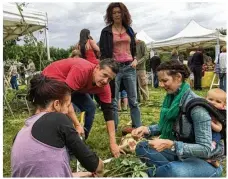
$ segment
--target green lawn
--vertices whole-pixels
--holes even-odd
[[[10,166],[10,153],[13,139],[16,134],[24,124],[24,120],[28,117],[28,112],[22,107],[24,106],[20,104],[19,109],[13,106],[14,114],[18,117],[14,120],[7,110],[4,111],[3,124],[4,125],[3,130],[4,135],[3,142],[3,177],[10,177],[11,173]],[[93,126],[92,130],[88,139],[86,143],[96,152],[101,159],[106,159],[111,157],[111,154],[109,150],[109,146],[108,135],[107,135],[105,122],[103,118],[102,112],[98,109],[97,109]],[[145,104],[140,105],[142,120],[143,125],[153,124],[157,122],[159,118],[160,108],[165,94],[165,90],[150,88],[150,101]],[[125,126],[128,122],[132,121],[130,119],[129,111],[127,112],[120,113],[120,122],[117,134],[117,140],[119,143],[121,136],[121,128]],[[201,96],[205,96],[208,89],[206,89],[201,92],[196,91],[197,94]],[[75,162],[71,163],[73,170],[75,170]],[[9,100],[12,100],[13,93],[10,94]],[[226,176],[226,171],[224,171],[222,176]],[[109,166],[105,167],[108,168]]]

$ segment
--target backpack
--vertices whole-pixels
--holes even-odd
[[[191,111],[195,106],[199,106],[203,107],[208,111],[210,115],[214,116],[222,125],[222,131],[220,132],[221,134],[222,139],[224,139],[224,155],[226,155],[226,110],[219,110],[216,108],[205,99],[203,98],[193,98],[195,99],[191,99],[184,107],[184,105],[180,106],[180,113],[178,117],[173,126],[173,132],[176,138],[176,140],[178,140],[189,143],[194,143],[195,141],[195,137],[194,133],[193,122],[191,116]]]

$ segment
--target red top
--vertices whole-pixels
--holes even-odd
[[[93,78],[93,71],[96,66],[96,65],[91,63],[84,59],[80,58],[69,58],[67,59],[59,60],[52,63],[45,68],[42,73],[45,76],[54,78],[57,80],[66,82],[67,85],[74,90],[82,93],[97,94],[100,100],[105,103],[111,103],[111,92],[109,84],[101,88],[96,86],[93,86],[92,82]]]
[[[87,49],[85,53],[86,59],[87,60],[92,63],[94,64],[98,64],[99,62],[96,57],[94,52],[93,49],[88,49],[88,51]]]

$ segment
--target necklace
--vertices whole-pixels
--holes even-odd
[[[117,27],[113,24],[113,25],[119,34],[119,35],[121,39],[122,34],[121,34],[123,27],[122,25],[120,31],[119,31]]]

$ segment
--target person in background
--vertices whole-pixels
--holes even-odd
[[[191,65],[193,70],[192,71],[194,75],[194,89],[197,90],[202,90],[201,84],[202,82],[202,73],[204,61],[203,56],[203,50],[200,46],[194,54],[191,61]]]
[[[140,100],[141,96],[140,94],[142,94],[143,101],[145,102],[149,100],[149,92],[147,83],[146,70],[146,61],[149,60],[149,53],[146,46],[145,42],[140,40],[136,38],[136,58],[138,63],[136,67],[137,72],[138,88],[139,94],[137,96]]]
[[[190,73],[189,69],[182,63],[176,60],[172,60],[167,62],[162,63],[157,69],[160,86],[165,89],[167,93],[163,102],[161,110],[160,117],[158,124],[148,126],[142,126],[132,131],[132,136],[137,138],[144,137],[150,137],[159,135],[159,138],[155,138],[151,140],[139,142],[136,147],[136,154],[140,159],[143,162],[148,166],[153,168],[148,170],[149,177],[219,177],[222,173],[222,165],[217,168],[213,166],[205,160],[223,153],[223,146],[222,142],[218,143],[213,151],[211,147],[212,140],[211,117],[205,108],[198,106],[194,107],[191,112],[192,124],[194,136],[189,136],[188,140],[178,140],[178,139],[173,130],[174,125],[180,113],[181,106],[185,105],[192,99],[199,97],[191,90],[189,85],[184,81],[189,77]],[[192,143],[186,142],[191,138],[196,140]],[[187,117],[183,115],[180,117]]]
[[[70,57],[73,58],[80,58],[81,57],[81,53],[80,50],[76,49],[74,49],[71,54]]]
[[[20,73],[19,71],[21,83],[23,85],[25,85],[25,77],[26,69],[24,64],[22,64],[19,69]]]
[[[153,82],[154,88],[158,88],[159,84],[159,83],[157,75],[156,68],[161,64],[161,60],[157,52],[155,50],[154,55],[150,60],[150,69],[152,69],[153,75]]]
[[[194,77],[192,63],[192,58],[195,52],[196,51],[191,51],[189,54],[188,58],[187,59],[187,65],[191,72],[190,75],[189,80],[190,78],[190,87],[193,88],[194,86]]]
[[[177,49],[173,49],[171,53],[171,59],[169,60],[178,60],[179,62],[179,58]]]
[[[90,31],[87,29],[82,29],[80,33],[80,39],[78,44],[76,48],[80,50],[81,54],[81,57],[87,60],[92,63],[97,64],[99,63],[99,61],[96,57],[95,51],[96,53],[100,53],[100,50],[96,43],[92,38],[90,35]]]
[[[103,29],[101,33],[99,45],[100,45],[101,55],[101,60],[105,58],[114,58],[119,64],[119,73],[117,73],[115,80],[110,82],[112,93],[114,112],[115,128],[117,131],[119,121],[118,114],[118,110],[119,92],[121,81],[123,81],[125,89],[127,93],[130,110],[132,123],[133,128],[141,126],[141,117],[139,107],[137,100],[136,72],[137,59],[136,58],[136,46],[134,32],[130,26],[132,22],[130,14],[126,6],[123,3],[119,2],[117,3],[110,3],[106,11],[105,21],[108,26]]]
[[[29,63],[27,67],[26,72],[28,76],[27,80],[27,84],[30,84],[30,80],[31,80],[36,70],[36,68],[34,62],[30,59],[29,58],[28,63]]]
[[[226,92],[226,75],[227,63],[227,59],[226,46],[223,46],[221,50],[221,53],[219,55],[219,62],[220,74],[219,72],[220,85],[219,87]]]
[[[71,100],[73,104],[77,106],[81,111],[85,111],[85,121],[84,123],[85,133],[83,128],[79,122],[76,115],[72,112],[70,117],[71,117],[77,130],[79,134],[85,134],[85,139],[87,139],[91,130],[93,122],[96,109],[95,103],[91,98],[89,94],[96,94],[99,98],[101,102],[101,107],[106,124],[108,133],[109,135],[110,149],[114,157],[119,157],[121,151],[116,142],[115,135],[115,127],[113,117],[113,108],[111,102],[111,92],[109,82],[114,79],[119,70],[118,65],[113,59],[103,59],[100,63],[96,65],[88,61],[81,58],[69,58],[67,59],[59,60],[52,63],[45,68],[42,72],[43,75],[49,77],[54,78],[59,81],[65,82],[72,90],[72,96]]]
[[[9,71],[9,75],[11,78],[10,77],[10,82],[12,89],[18,90],[18,85],[17,81],[18,77],[17,66],[17,62],[14,62],[12,66],[10,67]]]
[[[71,151],[85,169],[90,172],[85,172],[86,176],[92,176],[92,172],[99,176],[103,175],[104,166],[102,160],[90,149],[86,145],[81,139],[74,127],[71,119],[66,115],[74,112],[71,106],[71,89],[64,83],[51,78],[45,77],[42,75],[35,75],[30,81],[30,87],[28,93],[28,98],[35,107],[35,113],[25,121],[25,124],[21,130],[17,134],[13,143],[11,154],[11,161],[12,177],[80,177],[80,173],[73,173],[70,166],[70,160],[68,151]]]

